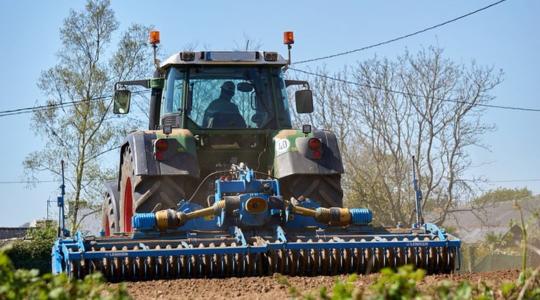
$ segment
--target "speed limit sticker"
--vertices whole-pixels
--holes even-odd
[[[290,143],[288,139],[277,139],[275,142],[275,149],[276,155],[278,155],[284,153],[288,151],[290,146]]]

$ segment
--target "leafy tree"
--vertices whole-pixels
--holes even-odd
[[[58,54],[58,64],[42,72],[38,86],[48,98],[45,104],[50,105],[49,109],[36,111],[33,116],[34,128],[36,134],[45,140],[45,148],[29,154],[23,163],[29,177],[34,179],[38,172],[45,171],[60,176],[59,160],[64,159],[67,165],[66,170],[67,199],[71,230],[75,231],[84,217],[98,210],[92,200],[99,197],[102,181],[112,178],[112,172],[100,162],[105,154],[118,147],[120,138],[125,135],[126,131],[139,124],[112,116],[110,96],[116,81],[137,78],[149,74],[151,67],[151,53],[146,41],[149,28],[141,25],[131,25],[120,37],[115,52],[110,52],[113,36],[120,26],[107,0],[89,0],[82,11],[71,11],[60,29],[62,46]],[[84,205],[91,209],[89,214],[81,215],[81,209]]]
[[[510,234],[496,233],[492,232],[488,232],[485,237],[484,246],[485,244],[488,248],[490,255],[493,255],[499,251],[503,250],[506,247],[512,245],[511,243],[512,235]]]
[[[523,188],[515,188],[513,189],[509,188],[505,188],[499,187],[499,188],[492,190],[486,192],[473,200],[473,203],[478,204],[483,204],[499,202],[508,201],[519,200],[533,196],[531,191],[525,187]]]

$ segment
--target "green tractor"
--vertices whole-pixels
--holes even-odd
[[[300,199],[305,198],[316,199],[323,207],[342,207],[343,194],[340,182],[343,166],[335,135],[331,132],[323,130],[312,130],[310,125],[304,125],[302,129],[293,129],[288,98],[288,88],[295,85],[295,104],[297,113],[311,113],[313,109],[312,93],[306,81],[286,80],[284,75],[290,60],[284,58],[275,52],[243,51],[207,51],[197,52],[185,51],[173,55],[160,64],[156,63],[156,70],[152,79],[119,82],[115,85],[114,114],[125,114],[129,112],[131,93],[128,86],[140,86],[151,89],[148,130],[130,132],[121,147],[118,180],[107,183],[103,207],[102,226],[106,236],[132,232],[132,217],[136,214],[176,208],[181,200],[189,200],[204,206],[214,202],[215,189],[214,180],[233,165],[243,164],[249,166],[255,173],[278,179],[283,199]],[[151,42],[155,50],[159,41],[159,32],[151,32]],[[292,33],[286,33],[285,37],[289,50],[293,42]]]
[[[287,88],[292,85],[300,86],[295,92],[296,113],[311,113],[313,109],[312,93],[307,82],[283,79],[289,62],[275,52],[241,51],[230,52],[216,51],[192,52],[183,51],[172,56],[159,65],[152,79],[120,82],[115,86],[114,109],[115,113],[128,113],[131,93],[128,87],[136,84],[151,89],[149,129],[130,133],[122,146],[118,180],[107,185],[103,210],[103,237],[87,236],[79,232],[72,237],[60,236],[52,248],[52,271],[80,279],[93,272],[101,272],[110,281],[176,278],[246,276],[267,276],[277,273],[292,275],[333,275],[347,273],[365,274],[409,264],[426,270],[429,274],[453,272],[460,264],[460,240],[434,224],[422,222],[420,205],[422,197],[413,172],[416,193],[417,221],[411,228],[372,226],[372,212],[367,208],[343,208],[340,181],[343,167],[336,137],[330,131],[312,130],[311,125],[303,125],[301,129],[293,129],[288,105]],[[284,38],[290,50],[293,38],[289,32]],[[151,40],[156,47],[159,37],[153,32]]]

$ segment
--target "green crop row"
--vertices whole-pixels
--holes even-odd
[[[465,280],[457,282],[447,280],[422,288],[418,284],[424,280],[425,271],[419,269],[415,271],[412,266],[404,266],[395,271],[388,269],[383,269],[373,284],[368,287],[362,287],[356,284],[358,279],[357,275],[351,275],[344,280],[337,280],[329,292],[326,287],[322,287],[317,294],[300,292],[299,289],[289,283],[286,277],[282,276],[278,277],[278,283],[287,286],[291,298],[300,299],[346,300],[350,299],[387,300],[411,300],[415,299],[424,300],[478,300],[501,299],[517,300],[528,299],[540,299],[540,283],[539,268],[533,272],[528,271],[520,274],[519,278],[512,282],[506,282],[500,283],[496,286],[490,286],[484,282],[472,282]]]

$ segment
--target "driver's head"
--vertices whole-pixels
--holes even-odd
[[[222,84],[221,89],[221,94],[230,100],[234,95],[235,93],[235,84],[231,81],[226,81]]]

